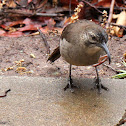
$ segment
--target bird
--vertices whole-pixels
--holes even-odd
[[[69,24],[63,29],[60,39],[60,43],[59,45],[53,52],[49,57],[47,61],[53,62],[62,56],[64,60],[70,64],[69,67],[69,76],[68,83],[64,89],[65,91],[68,87],[73,93],[74,89],[72,88],[76,87],[73,83],[73,81],[71,77],[71,69],[72,65],[79,66],[89,66],[98,63],[99,57],[105,53],[106,53],[109,60],[109,64],[111,62],[111,58],[109,50],[107,46],[108,36],[108,35],[104,29],[99,25],[92,21],[91,21],[85,19],[81,20],[77,20],[76,22]],[[97,88],[99,93],[101,93],[101,89],[108,90],[108,88],[104,86],[101,82],[101,80],[99,77],[97,66],[95,67],[96,71],[96,75],[95,86],[93,87]]]

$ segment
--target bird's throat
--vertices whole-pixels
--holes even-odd
[[[87,49],[86,53],[91,56],[95,55],[95,54],[100,52],[101,51],[103,50],[99,47],[95,46],[96,47],[87,47]]]

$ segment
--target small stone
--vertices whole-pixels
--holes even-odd
[[[28,71],[31,73],[34,73],[34,71],[32,70]]]
[[[88,66],[87,69],[91,69],[91,66]]]
[[[35,58],[35,55],[31,53],[30,56],[31,58]]]
[[[117,68],[118,67],[121,67],[121,64],[120,63],[116,63]]]

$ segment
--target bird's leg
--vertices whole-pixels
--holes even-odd
[[[74,85],[73,82],[72,78],[71,77],[71,69],[72,65],[70,63],[69,72],[69,76],[68,83],[64,89],[64,91],[68,88],[70,88],[71,92],[74,92],[73,88],[74,88],[78,87]]]
[[[95,87],[93,87],[98,89],[98,93],[101,93],[101,89],[107,90],[109,89],[102,84],[101,83],[101,79],[99,77],[97,66],[95,67],[96,71],[96,79],[94,83],[95,83]]]

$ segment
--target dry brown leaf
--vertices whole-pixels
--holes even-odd
[[[6,5],[9,7],[15,8],[17,6],[14,1],[15,0],[9,0]],[[18,0],[18,1],[19,1],[20,0]]]
[[[113,15],[113,18],[117,18],[116,24],[119,25],[121,25],[126,26],[126,11],[122,11],[121,13],[117,15]],[[123,36],[123,32],[124,30],[123,29],[118,27],[119,26],[115,26],[114,29],[115,34],[119,37],[122,37]]]
[[[21,67],[22,66],[22,62],[24,62],[24,59],[23,59],[19,61],[15,61],[14,63],[18,66]]]
[[[7,71],[9,70],[13,70],[14,67],[9,67],[8,66]]]
[[[18,67],[16,70],[16,72],[19,72],[17,73],[21,72],[25,72],[27,69],[24,67]]]

